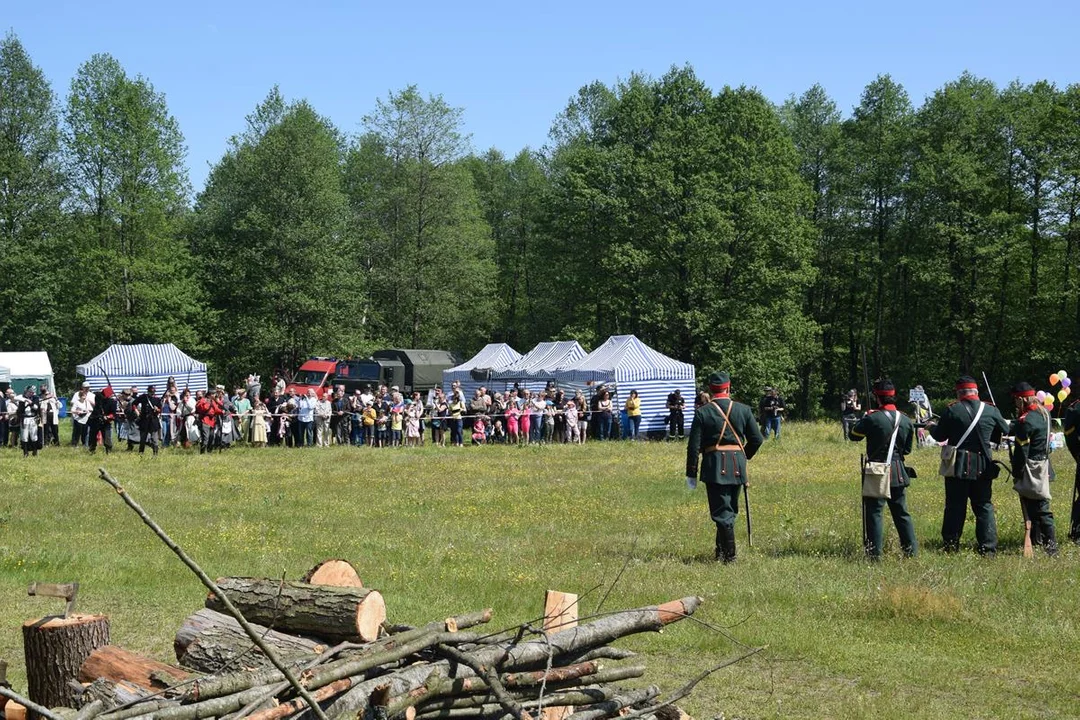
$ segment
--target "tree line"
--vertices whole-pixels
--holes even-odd
[[[221,379],[298,364],[309,354],[364,356],[378,347],[436,347],[469,354],[490,341],[505,341],[524,351],[540,340],[572,338],[591,348],[612,334],[634,333],[651,346],[705,370],[722,366],[751,396],[766,384],[780,388],[803,416],[830,410],[845,389],[862,385],[864,347],[871,375],[890,374],[900,386],[920,384],[940,396],[958,373],[986,371],[1002,387],[1021,376],[1035,381],[1059,367],[1074,368],[1080,349],[1080,87],[1013,83],[1004,88],[965,73],[915,107],[902,87],[885,74],[872,80],[847,118],[819,85],[777,107],[752,87],[708,88],[687,65],[657,78],[636,74],[612,86],[597,82],[581,88],[553,121],[548,145],[508,156],[496,149],[477,154],[464,131],[463,110],[411,86],[377,100],[356,134],[345,134],[304,100],[287,100],[275,88],[253,109],[197,194],[189,184],[182,131],[148,78],[131,75],[109,54],[95,55],[79,67],[62,102],[13,33],[0,44],[0,347],[7,350],[47,349],[62,380],[110,343],[171,342],[209,363]]]

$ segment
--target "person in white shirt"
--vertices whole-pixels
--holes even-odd
[[[86,446],[88,439],[87,431],[89,418],[94,405],[94,396],[89,391],[89,382],[83,382],[79,391],[72,397],[70,405],[70,413],[72,417],[72,446]]]
[[[326,388],[321,398],[315,403],[314,416],[316,427],[316,444],[325,447],[330,447],[330,420],[332,412],[331,394],[328,388]]]

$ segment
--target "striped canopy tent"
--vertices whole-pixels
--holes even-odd
[[[142,344],[138,345],[113,345],[91,360],[76,367],[77,373],[85,378],[92,390],[99,391],[111,383],[116,392],[135,385],[141,393],[150,385],[154,385],[160,393],[165,389],[169,377],[174,378],[178,389],[205,390],[208,386],[206,365],[190,357],[172,344]]]
[[[464,392],[466,400],[470,399],[477,388],[489,385],[494,372],[505,368],[521,358],[521,354],[505,343],[492,343],[487,345],[471,358],[462,364],[443,371],[443,391],[449,393],[453,382],[458,380]]]
[[[10,370],[8,367],[0,366],[0,383],[4,383],[9,382],[10,378]]]
[[[541,342],[537,346],[506,368],[492,373],[492,380],[505,390],[513,387],[514,383],[518,383],[520,387],[532,390],[543,390],[549,381],[553,381],[557,370],[570,365],[584,358],[587,353],[576,340]]]
[[[694,366],[671,358],[649,347],[632,334],[611,337],[595,350],[576,362],[555,372],[556,379],[560,387],[571,389],[582,388],[589,397],[602,385],[614,388],[615,406],[621,409],[631,390],[637,390],[641,403],[642,420],[641,432],[660,432],[664,430],[668,413],[666,408],[668,395],[676,390],[680,390],[688,408],[692,408],[696,385],[696,375]]]

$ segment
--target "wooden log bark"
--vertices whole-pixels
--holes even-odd
[[[115,708],[149,697],[153,691],[137,685],[121,681],[116,681],[103,678],[97,678],[84,687],[82,698],[83,704],[88,704],[99,700],[103,703],[106,713]]]
[[[310,635],[333,640],[359,640],[370,642],[376,639],[386,618],[385,602],[378,591],[365,588],[341,588],[255,578],[219,578],[216,583],[249,621],[271,626],[282,631]],[[212,593],[206,600],[206,608],[221,611],[225,606]]]
[[[302,582],[314,585],[320,585],[338,587],[362,588],[363,584],[357,571],[353,565],[344,559],[329,559],[321,562],[309,570],[302,579]]]
[[[545,604],[543,626],[543,630],[548,634],[577,626],[578,616],[578,595],[559,591],[549,590],[545,596]],[[560,706],[562,707],[545,708],[541,714],[542,720],[562,720],[573,712],[573,705]]]
[[[68,684],[77,678],[80,666],[95,649],[109,644],[109,621],[107,616],[75,614],[68,617],[51,617],[28,621],[22,627],[29,699],[46,707],[72,707],[79,703],[79,694]]]
[[[27,720],[28,713],[26,707],[17,702],[8,700],[4,708],[6,720]]]
[[[177,667],[163,663],[113,645],[107,645],[93,651],[80,667],[78,677],[79,682],[88,683],[100,678],[134,684],[150,690],[163,689],[174,683],[188,679],[192,674]]]
[[[270,668],[273,664],[253,644],[235,619],[228,615],[210,609],[201,609],[184,620],[174,639],[174,651],[181,666],[200,672],[209,673],[218,672],[227,667],[237,670],[248,668]],[[327,646],[315,640],[270,630],[264,627],[256,626],[264,641],[271,645],[284,660],[293,660],[314,656],[324,651]]]

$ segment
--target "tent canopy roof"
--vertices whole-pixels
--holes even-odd
[[[8,369],[10,377],[46,377],[54,375],[47,351],[28,351],[26,352],[0,352],[0,364]]]
[[[502,369],[521,358],[521,354],[505,343],[492,343],[487,345],[471,358],[460,365],[447,369],[446,373],[466,373],[475,369]]]
[[[695,379],[695,370],[693,366],[671,358],[647,346],[634,335],[611,336],[604,344],[585,357],[556,373],[558,377],[574,381],[628,381],[658,379],[675,380]]]
[[[553,378],[555,370],[573,364],[586,356],[586,352],[576,340],[542,342],[510,365],[492,374],[492,378],[510,381],[522,379],[538,379]]]
[[[205,373],[207,369],[205,364],[194,359],[181,351],[174,345],[170,343],[166,344],[113,345],[88,362],[77,366],[77,373],[86,377],[106,375],[113,376],[150,376],[173,375],[188,373]]]

